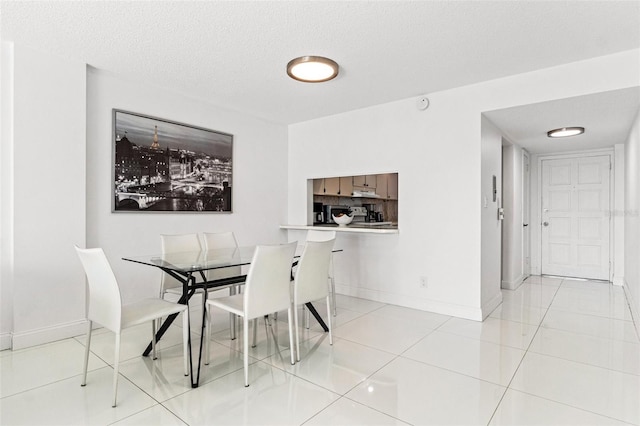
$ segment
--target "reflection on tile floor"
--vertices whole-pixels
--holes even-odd
[[[126,425],[274,424],[281,425],[442,425],[559,425],[640,425],[640,345],[622,289],[603,283],[564,280],[560,278],[531,277],[516,290],[503,290],[503,303],[483,323],[339,295],[333,347],[312,318],[309,330],[301,326],[301,363],[291,366],[286,316],[282,313],[269,325],[259,321],[256,348],[249,348],[251,387],[243,387],[242,339],[230,341],[226,314],[214,314],[210,364],[202,366],[200,387],[191,389],[189,378],[182,375],[181,331],[176,323],[159,346],[159,360],[139,357],[150,334],[146,325],[123,332],[118,405],[114,410],[110,403],[114,335],[101,329],[94,333],[87,387],[80,387],[84,340],[82,336],[22,350],[0,352],[0,424]],[[192,337],[199,340],[199,315],[192,317]],[[326,316],[326,309],[319,305],[319,313]]]

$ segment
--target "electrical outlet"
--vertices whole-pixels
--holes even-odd
[[[425,288],[427,288],[428,285],[427,278],[426,276],[421,276],[420,279],[420,287]]]

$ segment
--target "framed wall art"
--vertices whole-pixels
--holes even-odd
[[[233,135],[145,115],[113,109],[113,212],[232,212],[233,163]]]

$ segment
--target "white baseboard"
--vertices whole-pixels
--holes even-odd
[[[524,275],[521,275],[514,280],[510,281],[504,280],[502,280],[501,284],[501,288],[503,289],[514,290],[516,289],[523,283],[524,279]]]
[[[482,321],[482,308],[452,304],[426,299],[375,290],[359,287],[348,286],[336,283],[336,293],[400,306],[466,319]]]
[[[625,282],[624,286],[623,284],[623,289],[631,311],[632,319],[638,338],[640,338],[640,306],[635,306],[635,301],[632,296],[629,290],[629,285]]]
[[[493,298],[486,303],[483,304],[482,309],[482,321],[488,317],[502,302],[502,292],[498,292]]]
[[[0,350],[12,349],[11,348],[11,333],[4,333],[0,334]]]
[[[11,348],[16,350],[64,339],[84,334],[86,331],[87,321],[84,319],[76,321],[38,329],[26,331],[26,332],[13,333]]]

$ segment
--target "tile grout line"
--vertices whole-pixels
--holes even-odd
[[[361,385],[391,363],[401,357],[401,354],[390,353],[384,350],[360,343],[352,341],[343,337],[338,337],[338,338],[361,346],[379,351],[393,356],[393,358],[379,367],[362,380],[350,388],[335,401],[328,405],[308,419],[302,424],[307,423],[307,422],[321,413],[329,407],[333,405],[343,398],[368,408],[388,417],[392,418],[409,425],[412,425],[412,423],[390,415],[375,408],[352,399],[346,395]],[[360,318],[364,316],[375,312],[387,306],[393,306],[389,304],[385,304],[385,305],[363,314]],[[426,336],[419,340],[420,341],[433,332],[436,329],[432,329]],[[319,387],[320,385],[310,382]],[[443,322],[447,322],[450,318]],[[402,352],[406,352],[409,348]],[[410,346],[413,347],[417,342],[413,345]],[[442,325],[441,323],[438,327]]]
[[[526,356],[530,351],[531,346],[537,335],[549,311],[553,303],[558,292],[564,283],[564,279],[561,284],[557,289],[551,302],[545,312],[545,314],[541,320],[531,341],[527,348],[523,357],[515,371],[501,399],[496,407],[488,424],[490,424],[504,398],[507,390],[511,389],[511,385]],[[551,399],[528,392],[513,389],[515,391],[558,404],[585,412],[615,420],[624,422],[625,421],[608,415],[588,410],[559,401]],[[631,373],[627,373],[612,369],[582,362],[544,354],[540,354],[537,352],[531,352],[531,353],[552,358],[584,365],[591,367],[603,369],[618,373],[638,376]],[[553,330],[557,330],[583,336],[590,336],[585,334],[577,333],[571,331],[553,328]],[[597,315],[583,314],[582,313],[570,312],[575,314],[592,316],[600,318],[605,318]],[[624,340],[608,339],[602,339],[605,340],[611,340],[625,342]],[[568,311],[559,310],[566,313]]]
[[[388,352],[384,350],[347,339],[347,338],[335,336],[337,339],[342,340],[368,348],[376,350],[394,356],[394,357],[374,371],[366,377],[344,392],[344,394],[336,394],[340,396],[334,401],[304,421],[301,426],[317,416],[328,408],[332,406],[342,399],[346,399],[369,409],[371,409],[383,415],[397,420],[410,425],[411,424],[403,420],[378,410],[375,408],[352,399],[346,396],[347,394],[355,389],[378,372],[400,357],[400,355]],[[377,308],[365,313],[341,325],[341,326],[375,312],[391,304],[386,304]],[[318,386],[331,392],[337,393],[311,381],[298,376],[292,373],[293,376],[306,381],[316,386]]]
[[[558,292],[561,287],[564,279],[557,288],[549,305],[545,310],[545,313],[540,320],[539,324],[537,325],[536,330],[532,338],[526,348],[522,358],[518,364],[509,382],[505,388],[505,390],[500,399],[486,425],[490,425],[496,413],[500,407],[508,390],[511,389],[511,385],[521,366],[525,358],[529,352],[529,350],[535,339],[550,308],[553,303]]]

